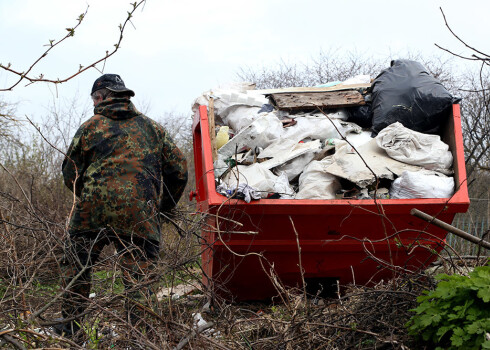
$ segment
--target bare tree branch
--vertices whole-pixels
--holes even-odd
[[[63,38],[57,41],[49,40],[48,49],[37,59],[36,59],[26,71],[15,70],[11,68],[11,64],[6,65],[0,64],[0,68],[19,77],[17,81],[8,87],[0,89],[0,91],[11,91],[24,80],[29,81],[28,85],[38,82],[44,82],[56,84],[60,84],[68,81],[91,68],[97,69],[96,65],[103,61],[105,66],[105,61],[119,50],[123,37],[124,31],[128,22],[132,24],[131,19],[134,13],[138,7],[145,3],[146,0],[142,0],[131,4],[132,10],[127,12],[128,15],[125,21],[119,25],[120,34],[117,43],[113,45],[115,47],[111,52],[107,51],[103,57],[90,64],[84,66],[80,64],[77,72],[63,79],[59,79],[45,78],[43,74],[41,74],[37,77],[31,76],[29,74],[32,70],[40,61],[46,57],[49,52],[67,39],[74,36],[76,30],[82,23],[88,11],[88,6],[86,11],[78,17],[78,23],[72,28],[65,28],[68,32]]]

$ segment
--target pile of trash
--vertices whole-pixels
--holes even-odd
[[[449,198],[455,192],[452,165],[453,157],[448,145],[440,139],[441,127],[448,119],[451,107],[457,100],[419,63],[407,60],[395,60],[372,81],[369,76],[357,76],[340,83],[334,83],[319,87],[270,90],[255,90],[253,85],[244,83],[228,88],[219,88],[205,93],[195,101],[194,109],[212,102],[212,110],[217,132],[211,139],[217,150],[213,158],[217,191],[223,195],[248,201],[267,198],[294,199],[362,199],[385,198]]]

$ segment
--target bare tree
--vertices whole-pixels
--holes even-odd
[[[473,64],[475,69],[468,72],[461,77],[460,86],[458,91],[463,98],[462,107],[462,122],[467,172],[470,196],[473,200],[468,214],[471,220],[476,217],[488,219],[490,212],[490,192],[488,185],[490,178],[490,101],[490,56],[456,34],[450,25],[441,7],[441,12],[446,26],[451,34],[459,43],[463,53],[457,53],[453,50],[436,44],[436,46],[453,57],[466,63]],[[481,224],[476,226],[483,226],[483,220]]]
[[[374,59],[365,57],[353,52],[342,55],[332,49],[326,52],[321,50],[319,54],[311,59],[311,63],[302,63],[288,62],[281,60],[275,65],[258,69],[250,67],[241,68],[237,74],[238,78],[256,83],[257,87],[261,89],[293,87],[294,86],[313,86],[326,83],[332,81],[341,81],[353,76],[360,74],[368,74],[372,77],[378,74],[382,67],[386,65]]]

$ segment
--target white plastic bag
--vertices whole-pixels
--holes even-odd
[[[277,178],[274,184],[274,193],[279,193],[281,199],[294,199],[295,193],[291,186],[290,186],[288,178],[286,174],[287,173],[281,173]]]
[[[259,117],[233,137],[230,141],[219,149],[218,153],[226,157],[232,156],[237,149],[239,151],[245,147],[253,149],[256,147],[260,147],[264,148],[271,144],[275,140],[281,137],[283,130],[282,123],[273,112],[264,114]]]
[[[332,157],[327,157],[320,161],[311,161],[300,176],[299,181],[299,190],[295,198],[298,199],[335,199],[335,194],[341,187],[337,178],[326,171],[327,167],[332,164]]]
[[[250,124],[260,116],[258,113],[260,107],[249,106],[245,105],[233,105],[223,111],[220,115],[223,122],[230,127],[237,133]]]
[[[436,135],[425,134],[411,130],[405,127],[400,123],[396,122],[381,130],[376,138],[377,145],[384,149],[390,157],[405,163],[420,166],[430,170],[449,169],[454,161],[448,145],[441,141],[440,137]]]
[[[289,139],[298,142],[307,138],[323,140],[333,138],[341,138],[340,134],[337,132],[337,128],[344,137],[350,131],[360,130],[360,128],[354,124],[340,121],[337,119],[329,119],[323,115],[305,115],[307,114],[295,118],[297,123],[295,125],[285,128],[282,138]]]
[[[390,190],[390,198],[396,199],[405,198],[450,198],[454,192],[454,179],[433,171],[422,170],[417,172],[405,171],[392,184]]]
[[[288,154],[292,152],[292,151],[299,142],[289,139],[280,138],[275,140],[269,145],[261,151],[257,157],[260,159],[267,158],[273,158],[279,155]]]
[[[240,183],[246,184],[260,192],[262,198],[266,198],[268,194],[275,191],[274,186],[278,177],[271,172],[271,171],[260,166],[260,163],[256,163],[249,166],[245,166],[239,165],[231,169],[229,173],[225,176],[223,180],[229,188],[237,188]]]
[[[237,188],[241,184],[246,184],[260,193],[262,198],[266,198],[269,193],[277,193],[281,194],[281,198],[285,198],[289,199],[294,197],[294,191],[289,184],[287,177],[284,173],[279,176],[274,175],[271,171],[261,166],[260,163],[256,163],[249,166],[245,166],[239,165],[231,169],[229,173],[225,177],[223,181],[227,186],[229,188]]]

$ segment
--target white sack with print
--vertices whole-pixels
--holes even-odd
[[[430,170],[449,169],[454,161],[448,145],[441,141],[440,137],[437,135],[424,134],[404,127],[401,123],[397,122],[392,124],[380,131],[376,138],[378,146],[384,149],[390,157],[399,161],[409,164],[420,166]]]

